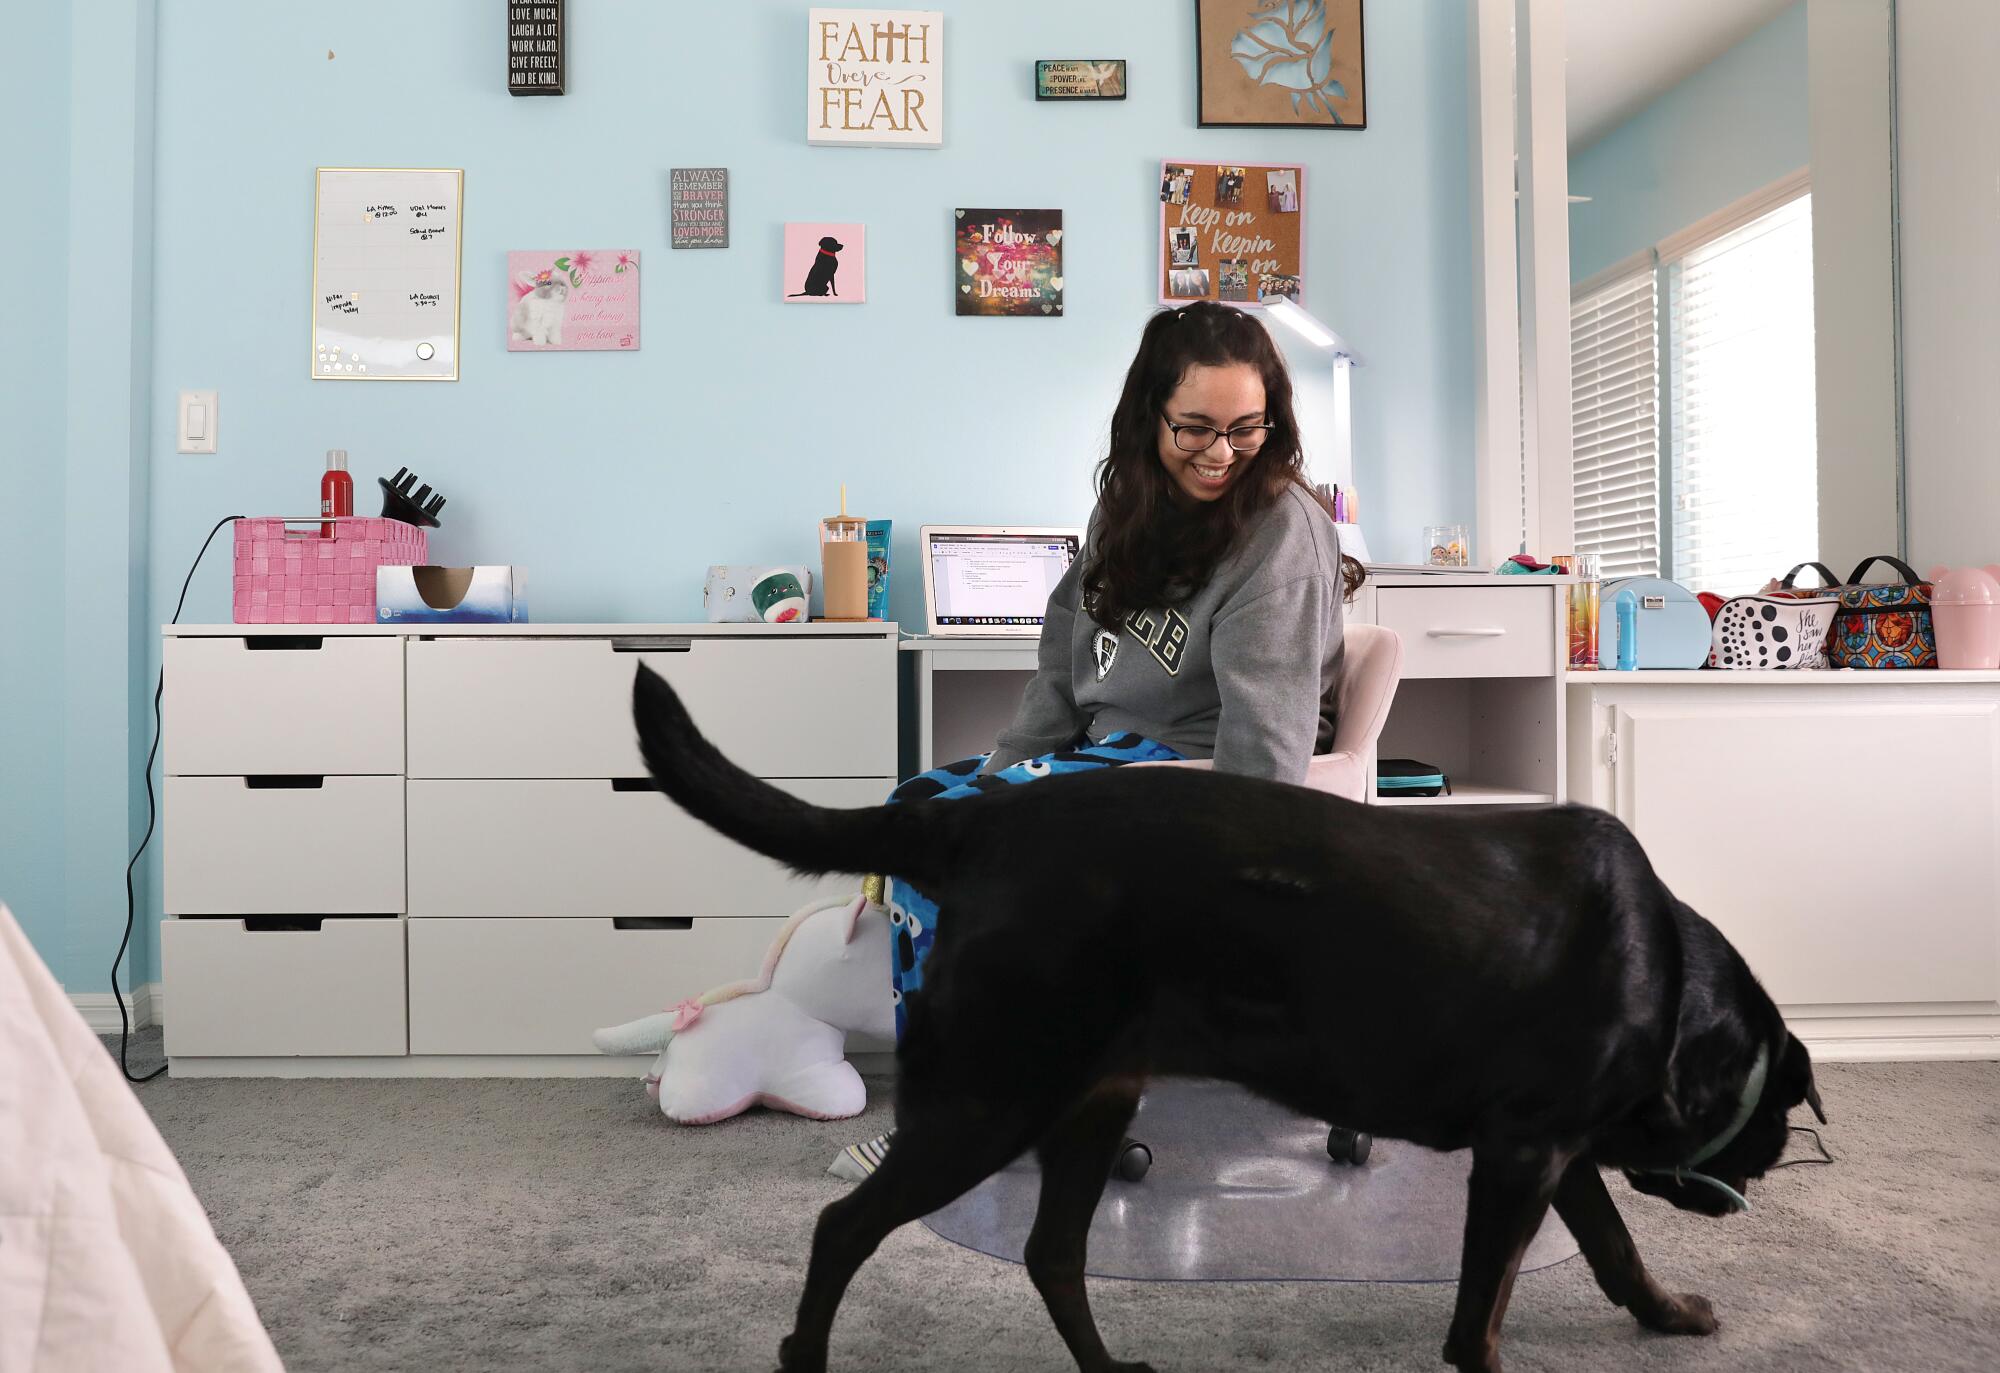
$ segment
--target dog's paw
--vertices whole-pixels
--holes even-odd
[[[809,1347],[795,1335],[788,1335],[781,1340],[778,1373],[826,1373],[826,1350],[824,1345]]]
[[[1463,1373],[1503,1373],[1501,1361],[1496,1348],[1492,1342],[1482,1342],[1481,1347],[1475,1350],[1463,1350],[1456,1339],[1448,1339],[1443,1348],[1442,1354],[1444,1362]]]
[[[1666,1334],[1705,1336],[1714,1333],[1719,1324],[1711,1303],[1705,1296],[1689,1293],[1670,1297],[1656,1309],[1637,1313],[1642,1324],[1648,1328]]]
[[[1151,1364],[1141,1361],[1113,1361],[1105,1365],[1106,1373],[1157,1373]]]

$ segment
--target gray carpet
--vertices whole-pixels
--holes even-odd
[[[822,1173],[835,1146],[887,1124],[886,1082],[861,1121],[825,1124],[761,1113],[702,1130],[668,1126],[633,1081],[177,1081],[164,1077],[137,1090],[204,1201],[293,1373],[321,1370],[769,1370],[799,1293],[813,1215],[845,1186]],[[2000,1367],[2000,1064],[1827,1065],[1821,1075],[1836,1166],[1784,1171],[1753,1191],[1754,1214],[1720,1222],[1681,1214],[1614,1184],[1643,1254],[1668,1286],[1709,1294],[1724,1324],[1708,1341],[1649,1336],[1601,1299],[1580,1259],[1520,1279],[1507,1323],[1505,1353],[1511,1372],[1850,1370],[1990,1370]],[[1114,1354],[1152,1360],[1163,1372],[1433,1370],[1453,1298],[1450,1286],[1097,1282],[1092,1299]],[[1022,1271],[909,1226],[892,1237],[854,1282],[834,1335],[834,1370],[1060,1371],[1072,1367]],[[158,1061],[156,1034],[136,1045],[134,1068]]]

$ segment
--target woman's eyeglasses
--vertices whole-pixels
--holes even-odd
[[[1176,447],[1181,451],[1189,453],[1201,453],[1210,449],[1218,437],[1226,437],[1230,449],[1237,453],[1253,453],[1260,449],[1274,425],[1267,423],[1237,426],[1226,431],[1220,431],[1211,426],[1176,423],[1163,417],[1163,421],[1172,433]]]

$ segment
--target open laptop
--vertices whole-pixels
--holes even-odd
[[[928,631],[932,636],[1036,639],[1040,634],[1048,597],[1080,552],[1083,532],[1075,527],[924,525],[920,532]]]

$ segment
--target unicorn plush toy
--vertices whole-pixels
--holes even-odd
[[[858,1114],[866,1104],[865,1085],[844,1056],[846,1034],[857,1033],[893,1041],[894,1021],[889,981],[890,921],[884,910],[861,895],[807,905],[788,920],[770,947],[758,978],[716,988],[661,1013],[593,1033],[593,1043],[605,1054],[658,1053],[644,1081],[668,1119],[693,1126],[721,1121],[758,1104],[816,1119],[840,1119]]]

